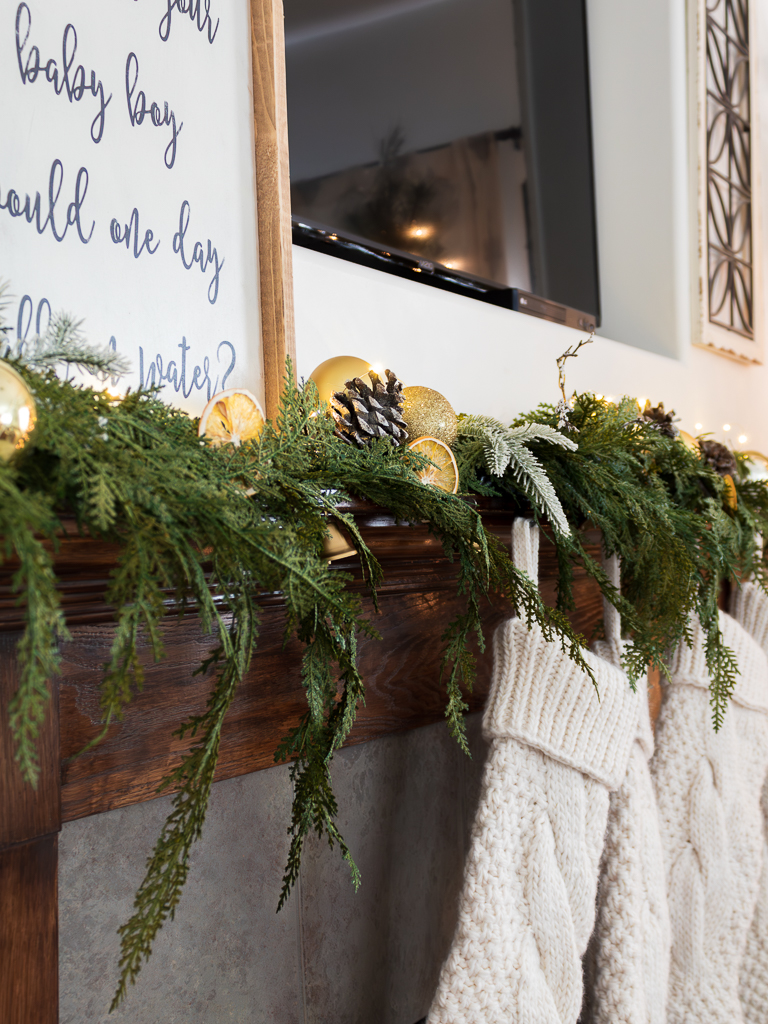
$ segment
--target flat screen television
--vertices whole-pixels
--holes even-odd
[[[585,0],[284,0],[292,210],[295,241],[331,251],[400,273],[427,272],[422,279],[507,304],[513,291],[540,298],[600,318]]]

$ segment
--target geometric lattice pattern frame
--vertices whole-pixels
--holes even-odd
[[[748,0],[706,0],[706,121],[707,265],[709,318],[712,323],[750,339],[754,338],[752,189],[751,172],[749,16]]]

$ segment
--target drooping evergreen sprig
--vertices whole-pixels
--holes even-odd
[[[718,600],[723,580],[735,585],[748,576],[765,588],[766,576],[755,536],[768,530],[768,488],[763,481],[750,480],[741,458],[735,509],[727,500],[726,485],[698,451],[692,451],[679,439],[663,435],[653,424],[637,423],[638,409],[634,398],[612,403],[588,394],[573,396],[568,415],[578,449],[568,451],[535,441],[530,445],[555,489],[572,531],[552,533],[559,563],[558,608],[573,608],[572,583],[573,564],[579,561],[621,613],[624,632],[632,640],[625,648],[624,661],[631,679],[637,680],[651,661],[662,668],[669,652],[677,643],[690,641],[690,615],[698,616],[706,637],[705,650],[710,673],[713,726],[719,729],[738,674],[734,657],[722,640],[718,617]],[[459,443],[457,453],[463,489],[506,495],[525,507],[528,496],[508,470],[500,480],[488,473],[487,461],[480,460],[468,444]],[[600,529],[606,551],[622,557],[622,585],[620,594],[584,547],[580,529],[590,524]],[[512,423],[513,428],[540,422],[554,428],[562,424],[558,406],[543,405]]]
[[[294,789],[289,856],[278,906],[283,905],[298,877],[304,840],[313,831],[339,847],[356,884],[360,876],[339,828],[330,772],[332,757],[348,737],[366,690],[357,665],[357,640],[378,635],[346,573],[329,565],[322,551],[329,521],[338,522],[352,539],[374,603],[382,569],[345,507],[351,497],[365,498],[388,509],[401,523],[424,523],[458,565],[457,585],[465,606],[442,636],[447,727],[465,749],[464,713],[475,675],[474,645],[483,650],[482,605],[487,598],[507,598],[530,625],[535,621],[586,670],[581,643],[564,614],[573,605],[572,566],[579,559],[619,610],[630,641],[624,658],[633,679],[652,661],[662,666],[670,646],[690,639],[690,614],[697,614],[705,631],[714,721],[718,728],[736,680],[736,665],[719,632],[717,601],[721,582],[751,576],[764,586],[766,577],[754,535],[768,532],[768,486],[749,478],[739,459],[735,509],[722,479],[700,455],[638,420],[633,401],[613,405],[586,394],[568,404],[568,438],[556,433],[562,412],[544,405],[507,428],[478,416],[460,435],[455,449],[464,491],[505,495],[525,513],[552,519],[560,573],[557,609],[546,608],[534,583],[513,566],[507,550],[486,529],[468,501],[418,482],[425,457],[382,441],[360,450],[340,443],[311,383],[299,388],[288,370],[279,414],[252,443],[215,448],[198,440],[196,421],[164,404],[154,392],[130,392],[121,400],[57,377],[50,362],[39,369],[19,358],[13,363],[33,390],[39,415],[33,443],[11,465],[0,464],[0,557],[17,561],[13,584],[24,610],[26,628],[18,648],[21,684],[10,709],[18,765],[27,780],[36,781],[35,739],[46,711],[47,682],[57,669],[59,640],[66,635],[52,556],[65,516],[73,516],[80,530],[120,546],[107,598],[116,610],[113,643],[100,686],[104,732],[145,682],[137,645],[146,638],[155,659],[162,658],[168,608],[195,607],[212,652],[200,668],[213,677],[206,711],[181,724],[176,735],[190,746],[160,788],[174,793],[171,812],[152,853],[129,920],[122,928],[121,975],[114,1006],[124,997],[164,922],[173,917],[187,875],[190,851],[202,830],[227,710],[257,648],[259,595],[283,593],[288,634],[304,644],[301,673],[308,708],[276,752],[276,760],[289,760]],[[579,530],[587,523],[601,528],[606,549],[622,558],[621,594],[585,548]]]
[[[160,788],[174,792],[172,810],[153,851],[129,921],[121,928],[121,973],[114,1006],[125,996],[164,921],[173,916],[187,875],[190,850],[203,825],[226,713],[258,643],[258,600],[261,592],[283,592],[288,628],[303,644],[302,676],[308,711],[279,747],[277,759],[290,759],[294,788],[290,852],[280,899],[281,906],[297,879],[304,840],[312,830],[339,846],[357,882],[358,870],[336,824],[337,807],[331,786],[330,763],[352,728],[365,688],[356,662],[358,637],[377,635],[346,573],[329,565],[322,551],[329,520],[337,521],[349,532],[374,597],[382,570],[344,506],[351,497],[366,498],[389,509],[401,522],[425,523],[458,565],[458,587],[465,597],[464,611],[443,635],[448,727],[464,747],[465,696],[474,680],[473,642],[482,648],[481,601],[495,593],[506,596],[529,622],[538,621],[549,638],[557,638],[582,665],[582,642],[559,612],[546,608],[532,582],[512,565],[507,550],[484,529],[479,515],[465,500],[421,483],[415,473],[427,463],[422,455],[384,443],[353,449],[333,437],[333,421],[320,408],[314,383],[297,388],[289,369],[279,415],[253,443],[215,448],[199,441],[195,420],[165,405],[153,392],[130,392],[120,401],[17,360],[14,364],[33,390],[39,416],[33,443],[10,465],[0,465],[0,490],[10,496],[0,509],[0,530],[7,550],[20,561],[15,584],[25,605],[26,631],[19,647],[22,685],[11,709],[18,760],[27,778],[34,779],[34,739],[45,709],[48,679],[56,672],[58,639],[65,633],[51,556],[43,541],[55,544],[63,515],[75,517],[79,530],[120,546],[108,593],[117,621],[101,684],[102,736],[145,682],[137,645],[145,637],[156,660],[162,657],[170,596],[178,609],[195,606],[203,631],[212,635],[212,654],[202,668],[214,674],[206,712],[183,723],[176,734],[191,745]]]

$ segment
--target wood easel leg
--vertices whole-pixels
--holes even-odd
[[[36,790],[22,781],[14,761],[7,712],[9,702],[19,685],[15,654],[16,634],[0,635],[0,1023],[5,1024],[58,1024],[58,834],[61,822],[58,694],[55,688],[44,726],[38,740],[40,779]]]

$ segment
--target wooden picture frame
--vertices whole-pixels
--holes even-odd
[[[692,212],[694,227],[691,240],[694,256],[692,272],[695,288],[692,308],[693,344],[743,363],[762,363],[764,359],[765,312],[763,295],[762,222],[760,151],[760,120],[758,66],[758,0],[746,0],[748,7],[750,118],[749,132],[750,142],[752,318],[752,338],[714,322],[710,315],[709,224],[708,193],[707,37],[707,0],[694,0],[689,6],[689,93],[691,189],[696,205]]]
[[[276,413],[287,358],[296,361],[293,304],[292,249],[283,11],[283,0],[249,0],[251,16],[251,39],[260,300],[266,415],[272,418]]]
[[[15,650],[21,624],[6,617],[16,598],[0,595],[0,794],[0,1019],[5,1024],[59,1024],[58,907],[58,836],[62,823],[59,681],[52,682],[52,698],[38,740],[41,778],[36,790],[22,781],[7,740],[9,734],[8,705],[19,684]],[[256,215],[258,238],[258,280],[253,283],[259,292],[266,415],[276,415],[288,356],[295,362],[288,147],[282,0],[248,0],[250,11],[252,81],[242,85],[252,90]],[[78,554],[71,566],[80,577],[89,559]]]

